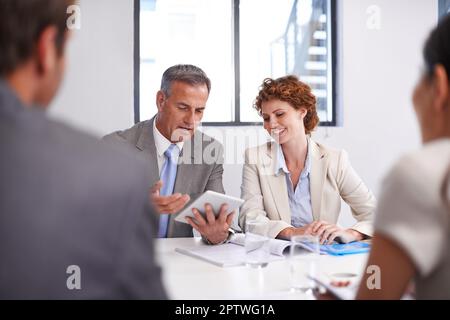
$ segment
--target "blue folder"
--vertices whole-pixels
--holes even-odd
[[[336,256],[348,255],[353,254],[366,253],[370,251],[370,244],[369,244],[365,242],[351,242],[353,243],[341,244],[321,245],[320,248],[321,254],[326,254]]]

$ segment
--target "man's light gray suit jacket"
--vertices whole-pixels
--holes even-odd
[[[221,193],[225,193],[222,182],[223,168],[223,147],[219,142],[197,130],[192,139],[185,142],[180,156],[174,190],[174,193],[188,194],[192,201],[207,190],[211,190]],[[126,144],[131,151],[136,157],[143,158],[147,165],[147,172],[144,173],[149,175],[148,187],[153,186],[160,178],[157,160],[157,153],[153,133],[153,119],[141,122],[126,130],[113,133],[104,137],[105,141],[115,144]],[[193,237],[192,227],[187,224],[175,221],[176,214],[172,214],[169,220],[168,237]]]

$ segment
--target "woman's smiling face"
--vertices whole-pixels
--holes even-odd
[[[307,113],[306,108],[300,108],[298,111],[287,102],[276,99],[273,99],[268,101],[263,102],[261,106],[261,112],[264,123],[264,128],[279,144],[283,144],[304,134],[305,130],[303,120]]]

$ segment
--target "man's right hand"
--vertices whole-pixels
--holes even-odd
[[[160,196],[160,190],[164,183],[160,180],[150,189],[150,198],[154,207],[155,207],[158,213],[163,214],[173,214],[179,212],[187,203],[190,199],[189,195],[185,194],[183,195],[179,193],[168,196]]]

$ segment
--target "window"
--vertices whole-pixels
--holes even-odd
[[[439,13],[440,17],[442,17],[450,13],[450,0],[439,0]]]
[[[175,64],[186,63],[197,65],[207,73],[212,82],[212,89],[203,120],[203,125],[247,125],[262,122],[252,106],[262,80],[268,77],[275,78],[289,74],[295,74],[311,86],[318,100],[318,111],[322,126],[331,126],[336,124],[335,77],[336,46],[335,27],[335,1],[329,0],[175,0],[135,0],[138,14],[136,18],[136,33],[139,37],[136,48],[135,59],[136,77],[136,98],[135,121],[148,119],[156,112],[155,95],[160,85],[161,76],[165,69]]]

